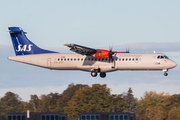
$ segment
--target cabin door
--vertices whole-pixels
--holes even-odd
[[[47,58],[47,67],[51,67],[51,58]]]

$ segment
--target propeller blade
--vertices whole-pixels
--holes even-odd
[[[108,54],[109,62],[111,62],[112,61],[113,63],[113,55],[116,53],[112,51],[113,49],[113,45],[111,48],[109,45],[109,56]]]

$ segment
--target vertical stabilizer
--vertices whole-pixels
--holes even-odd
[[[51,53],[58,53],[56,52],[42,49],[37,46],[27,38],[24,31],[19,27],[10,27],[8,28],[9,30],[12,41],[14,49],[16,55],[25,55],[36,54]]]

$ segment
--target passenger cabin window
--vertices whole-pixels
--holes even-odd
[[[119,58],[119,61],[121,61],[121,58]]]
[[[79,57],[78,60],[79,62]]]
[[[124,58],[121,60],[124,61]]]
[[[69,58],[66,60],[69,61]]]
[[[83,58],[81,58],[81,61],[83,61]]]
[[[76,58],[74,58],[74,61],[76,61]]]
[[[63,60],[66,61],[66,58]]]

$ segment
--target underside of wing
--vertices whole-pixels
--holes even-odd
[[[96,52],[98,50],[90,48],[82,46],[75,44],[63,44],[68,47],[69,47],[71,51],[75,52],[82,55],[93,56]]]

